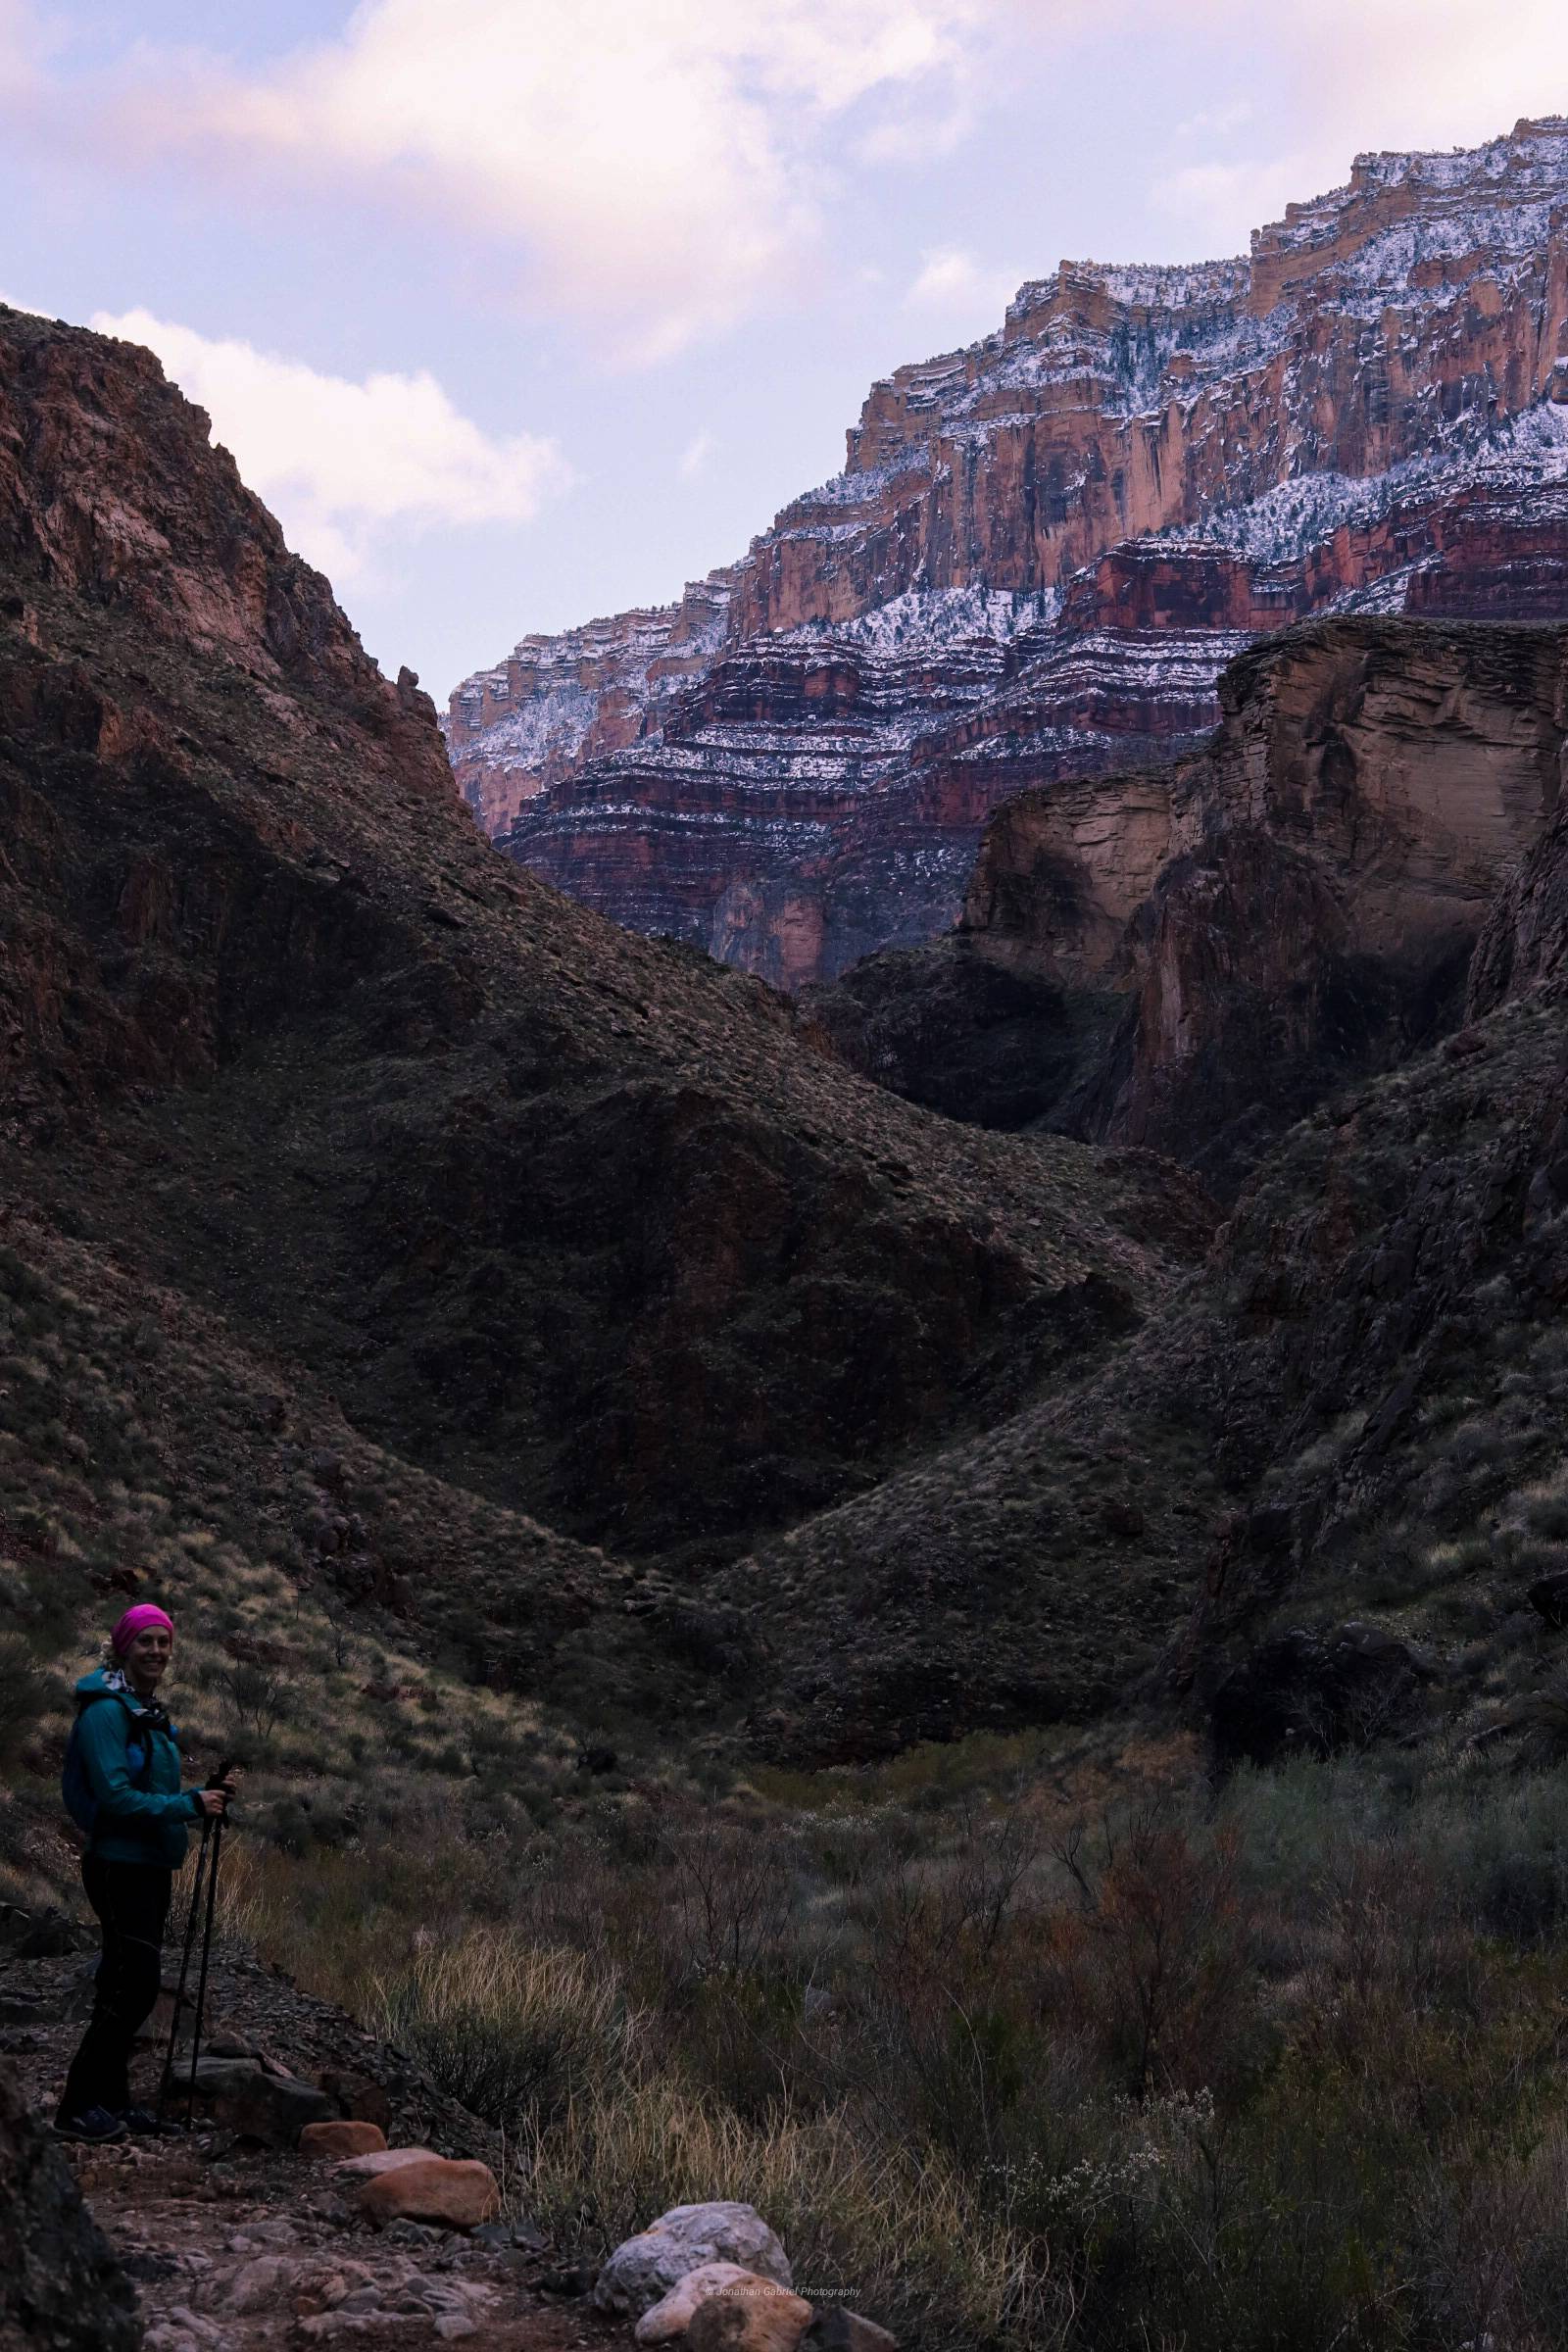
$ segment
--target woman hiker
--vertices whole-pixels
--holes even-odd
[[[224,1816],[232,1786],[181,1790],[177,1735],[156,1694],[172,1655],[173,1628],[170,1615],[153,1603],[128,1607],[113,1630],[107,1666],[85,1676],[74,1686],[78,1716],[67,1761],[66,1802],[78,1822],[90,1823],[82,1868],[84,1889],[103,1929],[92,2017],[72,2064],[54,2125],[65,2138],[103,2141],[158,2131],[156,2118],[132,2104],[127,2072],[135,2035],[156,2004],[161,1984],[161,1953],[174,1872],[186,1858],[188,1822]]]

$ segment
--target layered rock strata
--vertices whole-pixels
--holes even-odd
[[[1458,1021],[1472,954],[1497,890],[1542,837],[1561,800],[1568,732],[1568,628],[1348,617],[1304,624],[1241,656],[1219,680],[1222,721],[1205,752],[1171,768],[1049,786],[1004,805],[989,825],[955,938],[903,957],[879,956],[803,1002],[856,1066],[914,1100],[990,1124],[1052,1123],[1076,1133],[1171,1152],[1231,1192],[1260,1146],[1336,1085],[1396,1062]],[[1488,964],[1535,963],[1543,925],[1522,883],[1517,945],[1489,946]]]
[[[1460,155],[1365,155],[1343,187],[1254,235],[1250,257],[1186,270],[1069,265],[1021,290],[999,333],[876,385],[850,439],[845,472],[787,508],[741,562],[669,609],[521,646],[511,662],[459,688],[448,720],[448,745],[470,803],[519,860],[633,928],[670,932],[787,986],[836,974],[875,947],[929,938],[953,920],[985,815],[1020,789],[1172,756],[1214,723],[1216,675],[1250,638],[1319,612],[1362,610],[1438,616],[1552,618],[1568,584],[1568,123],[1552,118]]]

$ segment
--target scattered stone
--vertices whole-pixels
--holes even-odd
[[[162,2249],[150,2248],[137,2248],[122,2254],[122,2265],[127,2277],[139,2282],[150,2282],[179,2275],[186,2266],[180,2258]]]
[[[208,2352],[217,2352],[227,2340],[222,2329],[213,2321],[192,2312],[188,2306],[173,2306],[169,2313],[169,2321],[195,2338],[198,2344],[208,2348]]]
[[[682,2337],[699,2304],[708,2298],[741,2282],[756,2280],[759,2275],[731,2262],[702,2264],[684,2276],[668,2293],[644,2313],[635,2326],[634,2334],[637,2344],[649,2345]]]
[[[247,2225],[247,2232],[257,2244],[269,2247],[291,2246],[299,2242],[299,2229],[285,2216],[273,2216],[261,2219]]]
[[[475,2239],[500,2249],[542,2253],[548,2249],[549,2241],[544,2232],[527,2219],[486,2223],[473,2232]]]
[[[836,2307],[818,2311],[800,2341],[799,2352],[898,2352],[896,2339],[889,2331],[859,2315]]]
[[[406,2164],[371,2178],[361,2192],[358,2203],[362,2215],[377,2224],[404,2219],[467,2230],[492,2218],[500,2206],[499,2189],[490,2168],[483,2163],[427,2156],[423,2161]]]
[[[714,2201],[672,2208],[612,2252],[601,2269],[594,2290],[594,2302],[602,2311],[640,2317],[691,2272],[706,2264],[726,2261],[786,2288],[792,2283],[790,2267],[780,2241],[752,2205],[734,2201]]]
[[[343,2119],[308,2124],[300,2133],[299,2152],[306,2157],[350,2159],[387,2151],[385,2135],[380,2126],[370,2122]]]
[[[686,2352],[794,2352],[813,2316],[812,2305],[771,2280],[753,2275],[744,2282],[726,2287],[698,2303],[682,2339]]]
[[[96,1939],[93,1931],[56,1907],[47,1907],[37,1915],[22,1915],[24,1922],[9,1938],[13,1958],[20,1960],[53,1959],[91,1949]]]
[[[244,2265],[229,2281],[224,2300],[227,2309],[236,2314],[276,2311],[295,2278],[295,2266],[278,2254],[265,2254]]]
[[[0,1995],[0,2024],[11,2025],[39,2024],[53,2022],[57,2014],[56,2006],[37,1992],[19,1991]]]
[[[596,2273],[594,2267],[588,2264],[574,2264],[561,2266],[543,2275],[539,2282],[542,2291],[567,2298],[584,2297],[595,2289]]]

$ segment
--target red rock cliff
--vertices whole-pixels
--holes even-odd
[[[1316,612],[1364,610],[1450,616],[1551,618],[1568,598],[1568,122],[1552,118],[1462,154],[1362,156],[1348,184],[1254,234],[1250,257],[1179,270],[1069,265],[1020,290],[1000,332],[877,384],[850,435],[846,471],[788,507],[740,563],[666,609],[522,645],[505,667],[470,678],[453,699],[448,742],[470,806],[521,861],[632,927],[674,932],[789,986],[836,972],[879,945],[932,936],[953,921],[986,813],[1020,789],[1163,758],[1196,742],[1216,719],[1216,674],[1250,638]]]

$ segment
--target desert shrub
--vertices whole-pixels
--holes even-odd
[[[270,1668],[248,1661],[237,1661],[222,1670],[220,1681],[238,1726],[262,1741],[270,1739],[290,1706],[290,1690],[284,1676]]]
[[[1058,1924],[1051,1979],[1052,1999],[1095,2038],[1129,2094],[1141,2099],[1152,2088],[1193,2093],[1219,2081],[1247,2041],[1248,1933],[1240,1894],[1238,1838],[1229,1828],[1201,1839],[1164,1805],[1142,1807],[1120,1826],[1103,1825],[1097,1852],[1081,1829],[1069,1834],[1056,1851],[1079,1895],[1078,1910]]]
[[[529,1945],[514,1935],[472,1931],[453,1941],[429,1945],[400,1974],[377,1986],[377,2007],[388,2036],[418,2058],[444,2089],[476,2113],[514,2132],[540,2132],[558,2126],[574,2099],[585,2099],[621,2079],[633,2062],[640,2026],[614,1976],[594,1970],[578,1953]]]

